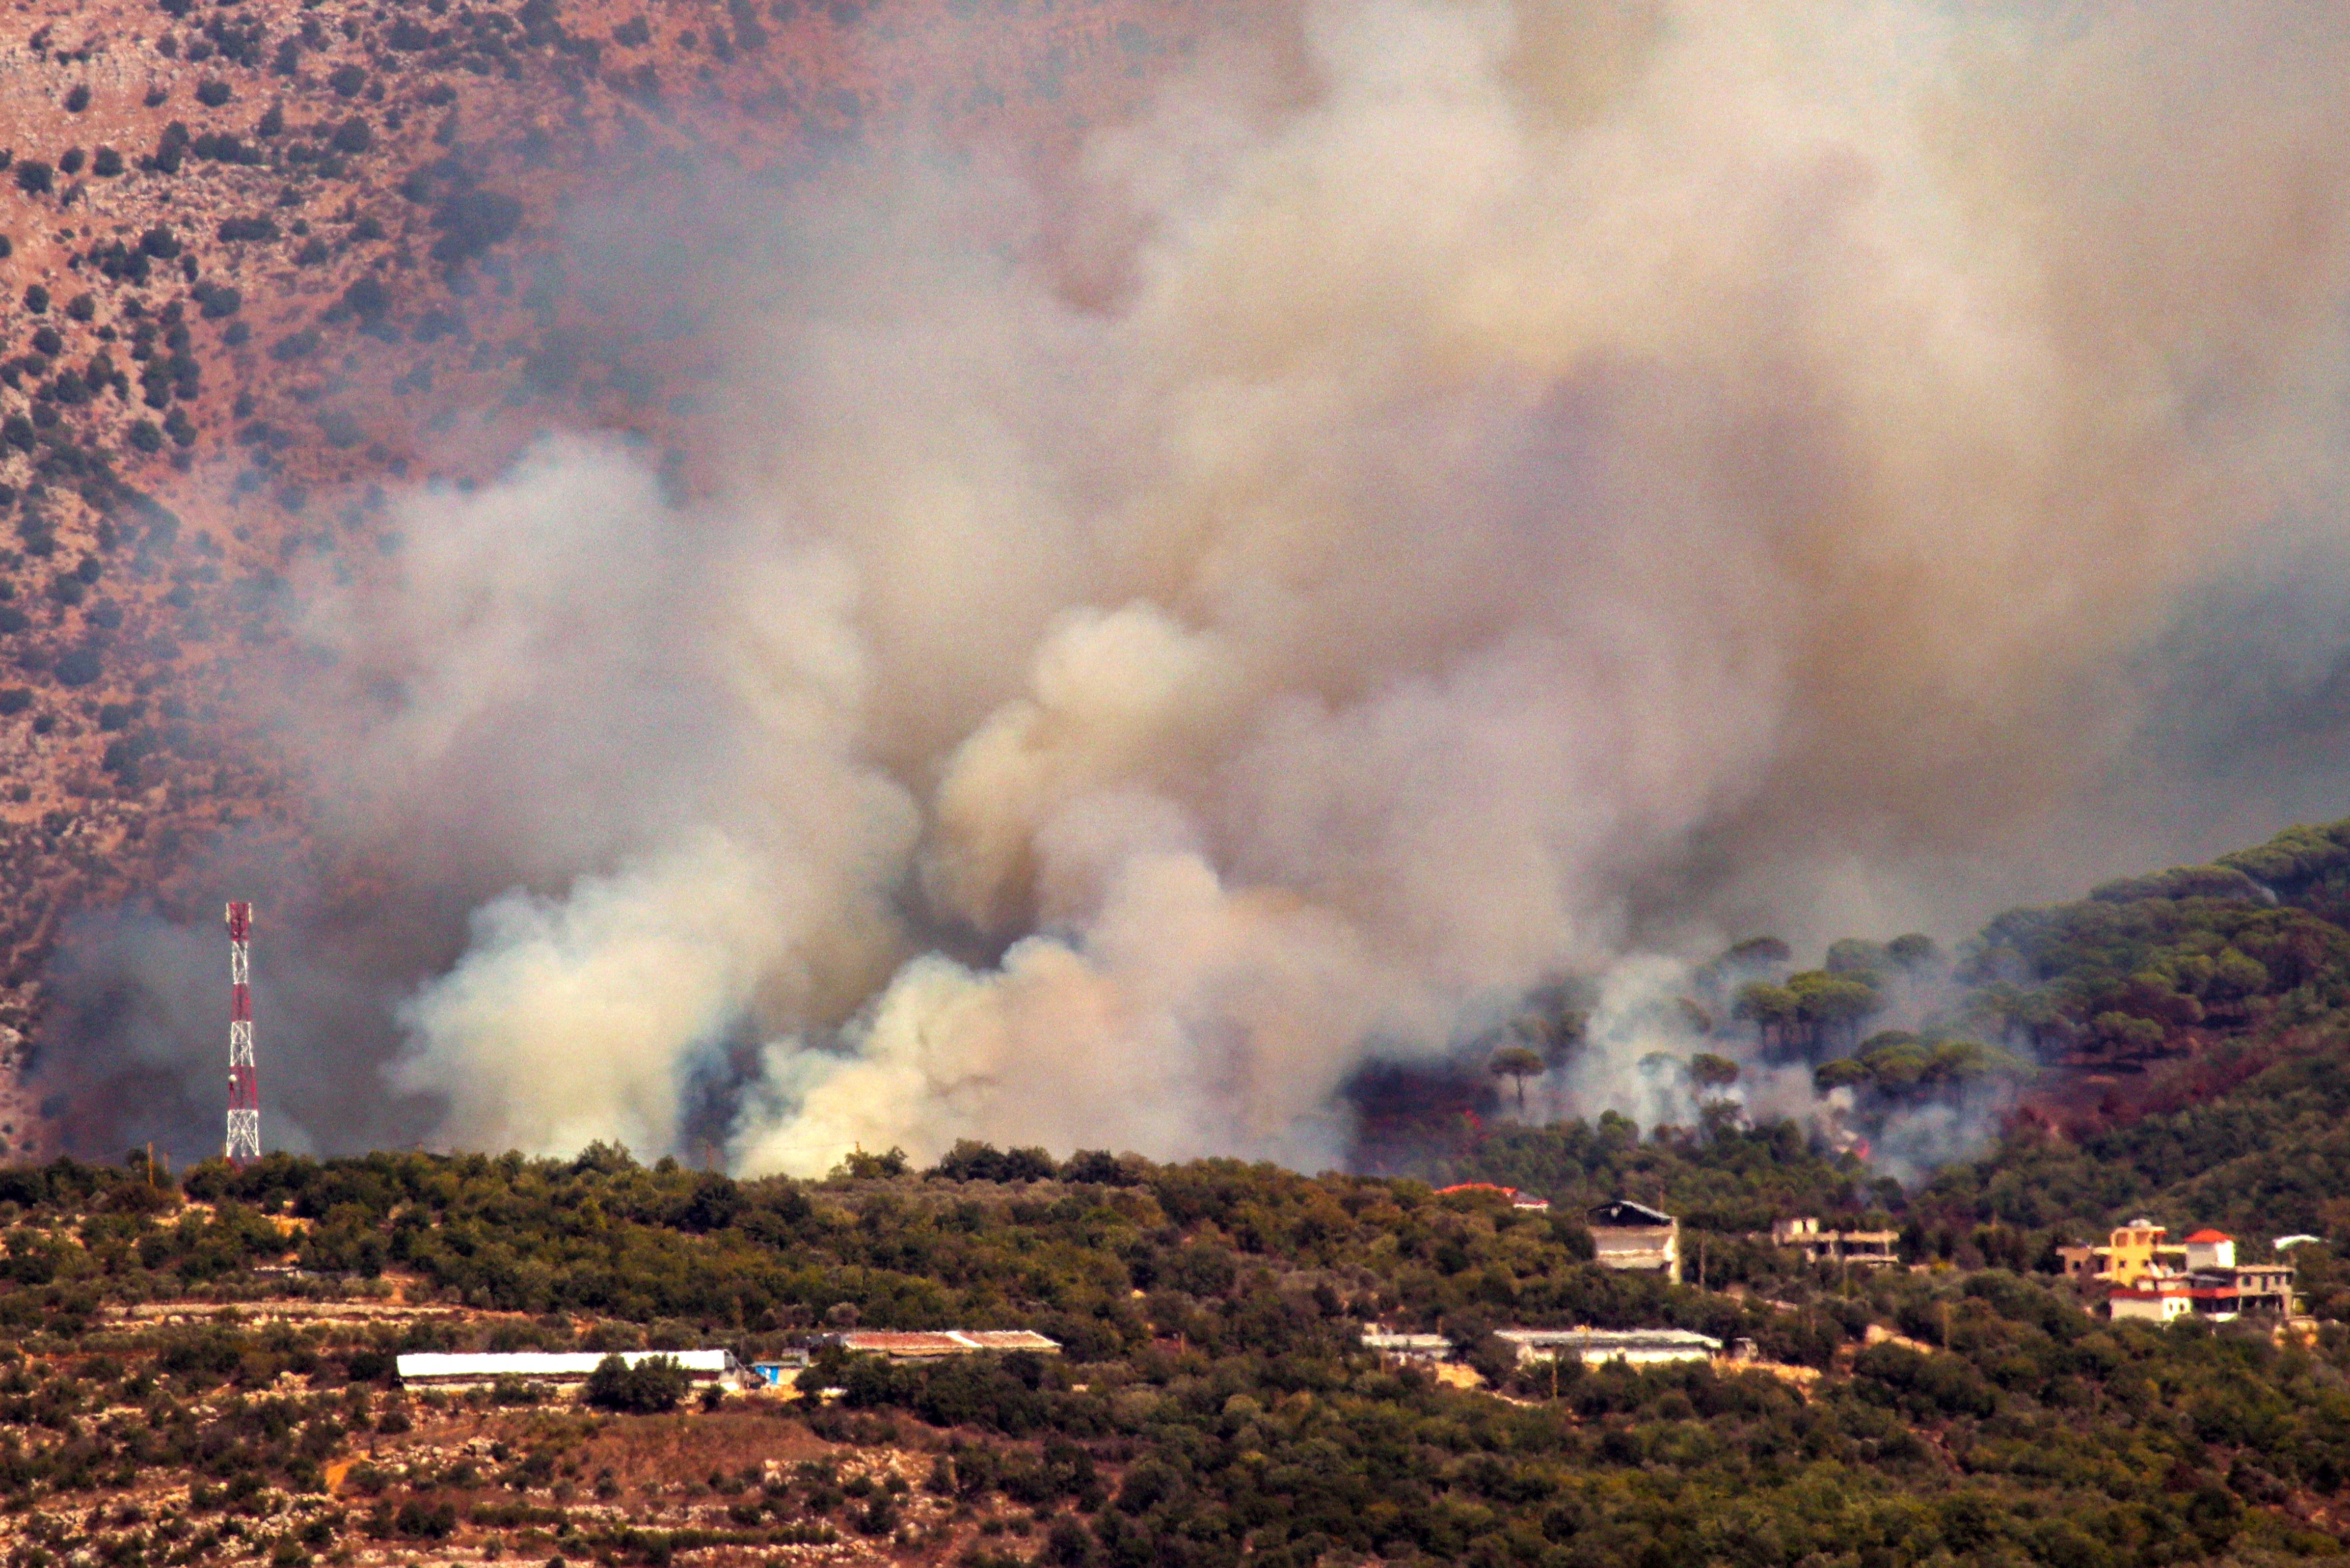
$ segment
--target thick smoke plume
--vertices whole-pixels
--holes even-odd
[[[819,1171],[855,1144],[933,1156],[957,1138],[1329,1160],[1347,1138],[1336,1091],[1367,1059],[1436,1056],[1547,980],[1772,929],[1796,940],[1975,919],[1997,896],[2061,893],[2107,851],[2200,850],[2191,810],[2147,840],[2085,819],[2192,781],[2133,772],[2147,673],[2182,602],[2238,568],[2247,540],[2291,527],[2333,562],[2338,482],[2350,30],[2305,5],[2041,6],[1309,0],[1207,41],[1130,121],[1097,128],[1065,182],[890,144],[773,204],[742,269],[697,272],[740,355],[707,412],[708,498],[675,504],[626,448],[553,437],[494,487],[409,497],[396,582],[317,598],[309,631],[352,680],[309,723],[332,833],[393,883],[471,908],[464,950],[400,997],[384,1081],[452,1144],[566,1152],[601,1136],[651,1152],[715,1142],[743,1169]],[[1641,1111],[1637,1039],[1605,1036],[1544,1103]]]

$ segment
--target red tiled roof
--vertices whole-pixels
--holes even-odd
[[[1523,1209],[1548,1209],[1549,1200],[1512,1187],[1486,1182],[1464,1182],[1436,1189],[1439,1196],[1471,1192],[1494,1192],[1510,1199],[1513,1207]]]
[[[869,1331],[852,1331],[841,1337],[844,1347],[852,1351],[889,1355],[924,1354],[955,1354],[971,1348],[949,1334],[941,1332]]]
[[[2222,1232],[2208,1228],[2186,1237],[2186,1241],[2191,1244],[2231,1241],[2233,1238]]]
[[[898,1356],[957,1355],[978,1350],[1059,1350],[1058,1343],[1031,1331],[887,1331],[856,1330],[837,1335],[838,1343],[848,1351]]]

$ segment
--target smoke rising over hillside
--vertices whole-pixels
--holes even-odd
[[[463,954],[416,941],[392,1034],[346,1045],[441,1142],[562,1152],[605,1136],[650,1152],[717,1141],[742,1168],[819,1171],[854,1143],[934,1155],[957,1138],[1331,1160],[1347,1137],[1333,1096],[1368,1056],[1432,1056],[1544,980],[1770,929],[1795,937],[1974,919],[1992,897],[2059,891],[2117,842],[2159,857],[2197,831],[2192,808],[2143,842],[2084,821],[2192,778],[2126,783],[2147,668],[2183,599],[2239,568],[2247,539],[2309,516],[2307,548],[2336,563],[2350,30],[2311,7],[2150,5],[2089,25],[1993,6],[1314,0],[1205,42],[1133,121],[1097,129],[1062,184],[886,142],[772,205],[754,264],[703,272],[737,359],[704,420],[712,485],[679,505],[623,445],[556,436],[494,487],[406,498],[395,582],[317,595],[307,631],[346,676],[307,716],[325,830],[404,893],[386,907],[465,906]],[[1593,1112],[1632,1077],[1585,1066],[1573,1078]]]

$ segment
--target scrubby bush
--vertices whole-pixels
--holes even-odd
[[[214,78],[201,81],[194,91],[199,102],[206,107],[216,108],[224,106],[231,100],[233,92],[227,81]]]
[[[958,1141],[932,1169],[932,1174],[947,1179],[1005,1182],[1048,1180],[1059,1174],[1059,1168],[1047,1150],[1038,1147],[1024,1147],[1003,1151],[985,1143],[966,1139]]]
[[[457,192],[447,198],[434,213],[433,224],[441,233],[431,252],[436,260],[451,267],[476,258],[513,235],[523,215],[522,202],[510,195],[476,187]]]
[[[367,273],[355,279],[344,291],[339,301],[341,307],[365,323],[371,323],[387,312],[391,303],[390,288],[377,274]]]
[[[248,166],[259,166],[266,161],[266,156],[260,148],[247,143],[233,133],[224,131],[207,131],[195,136],[186,145],[190,153],[212,161]]]
[[[628,1413],[647,1414],[673,1410],[684,1397],[691,1384],[691,1375],[671,1357],[653,1355],[631,1363],[617,1353],[607,1355],[593,1371],[581,1395],[587,1403],[598,1408]]]
[[[57,658],[52,672],[59,684],[68,687],[80,687],[95,683],[102,670],[98,650],[85,644],[68,650]]]

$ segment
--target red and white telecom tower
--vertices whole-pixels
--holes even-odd
[[[238,1166],[260,1157],[259,1106],[249,985],[249,933],[251,911],[248,902],[230,902],[225,909],[231,944],[232,1018],[230,1027],[228,1096],[224,1154],[229,1162]]]

